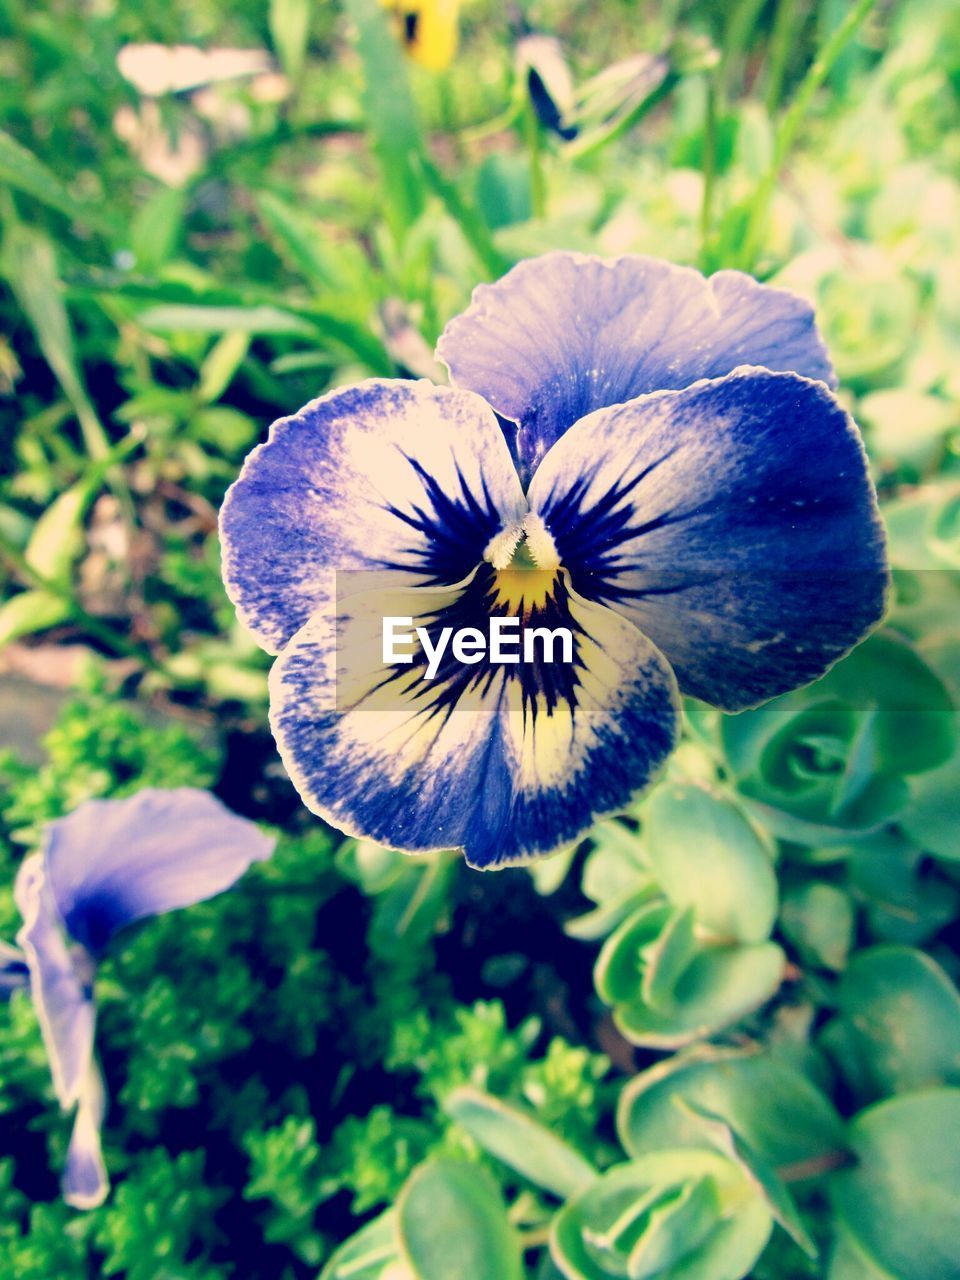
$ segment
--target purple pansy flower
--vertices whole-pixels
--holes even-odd
[[[454,386],[374,379],[327,395],[274,424],[267,442],[250,455],[220,514],[225,583],[241,617],[266,651],[279,655],[271,676],[271,722],[285,765],[308,807],[342,830],[410,851],[462,846],[471,865],[483,868],[525,861],[576,840],[602,814],[619,811],[650,781],[678,739],[681,692],[735,712],[817,679],[881,620],[888,577],[883,532],[858,430],[830,389],[836,381],[808,303],[732,270],[710,276],[643,256],[606,260],[551,252],[476,290],[470,307],[447,326],[437,349]],[[385,666],[377,632],[387,615],[411,618],[426,628],[485,627],[492,617],[519,617],[524,628],[565,626],[576,638],[573,662],[508,665],[447,660],[426,680],[423,661]]]
[[[94,1056],[95,1007],[92,988],[98,960],[117,931],[142,919],[205,900],[229,888],[253,862],[269,857],[275,843],[252,823],[233,814],[208,792],[187,788],[169,790],[146,789],[123,800],[91,800],[46,827],[42,851],[27,857],[18,873],[13,894],[24,923],[16,936],[21,951],[4,944],[0,950],[0,992],[29,985],[48,1055],[55,1091],[63,1109],[77,1108],[63,1181],[64,1198],[75,1207],[90,1209],[103,1201],[109,1186],[101,1154],[100,1133],[105,1103],[103,1081]]]

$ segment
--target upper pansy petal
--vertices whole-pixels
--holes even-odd
[[[424,382],[371,380],[311,402],[297,414],[274,423],[268,441],[251,453],[225,500],[220,517],[224,584],[241,618],[268,652],[277,652],[317,609],[327,607],[336,593],[335,572],[386,569],[419,583],[449,584],[461,580],[480,559],[487,541],[506,523],[517,523],[526,508],[519,480],[493,411],[477,395]]]
[[[707,279],[695,270],[639,255],[610,260],[566,252],[553,252],[520,263],[497,282],[476,288],[470,306],[447,325],[436,349],[456,385],[481,393],[500,415],[520,425],[513,444],[523,480],[527,481],[546,452],[574,422],[593,411],[661,389],[681,389],[702,378],[720,377],[745,364],[795,372],[833,384],[833,371],[809,304],[791,292],[766,286],[739,272],[722,271]]]
[[[679,716],[674,676],[661,654],[623,617],[578,597],[558,575],[549,601],[529,616],[529,626],[559,626],[563,617],[574,636],[574,662],[543,666],[464,664],[448,654],[433,680],[425,680],[422,657],[410,666],[384,667],[380,633],[384,616],[410,617],[435,639],[442,626],[486,628],[498,590],[521,591],[516,581],[498,589],[494,569],[484,564],[469,580],[452,588],[353,594],[335,617],[317,613],[280,655],[271,674],[271,722],[287,769],[307,806],[338,828],[412,853],[461,846],[472,866],[484,868],[523,862],[562,847],[584,833],[599,815],[620,810],[647,784],[676,742]],[[496,609],[500,616],[517,616],[514,607]]]
[[[91,959],[69,945],[46,877],[43,854],[33,854],[24,861],[15,880],[14,897],[24,922],[17,935],[29,968],[31,993],[46,1048],[55,1090],[61,1105],[66,1108],[77,1101],[92,1064],[95,1018],[91,987],[93,968]]]
[[[70,936],[94,954],[100,951],[117,930],[142,918],[200,902],[229,888],[253,862],[269,858],[275,842],[253,823],[234,814],[208,792],[186,787],[169,790],[145,789],[123,800],[89,800],[65,817],[47,825],[44,851],[46,879],[53,899]]]
[[[553,447],[529,486],[530,504],[547,526],[578,590],[620,611],[657,645],[676,671],[681,690],[728,710],[744,709],[817,678],[862,638],[883,616],[888,575],[883,531],[858,429],[825,385],[791,374],[743,368],[722,379],[702,382],[683,391],[659,393],[594,413],[577,424]]]

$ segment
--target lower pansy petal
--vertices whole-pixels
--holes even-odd
[[[559,574],[545,599],[527,609],[516,581],[505,583],[485,564],[468,581],[448,590],[407,590],[351,596],[336,616],[316,614],[278,658],[271,676],[271,722],[288,772],[309,808],[340,829],[410,852],[462,847],[471,866],[485,868],[529,861],[573,842],[601,815],[623,809],[650,780],[676,742],[679,714],[675,681],[665,658],[624,618],[575,594]],[[422,651],[411,664],[387,665],[382,644],[383,617],[405,619],[405,633],[422,625],[435,649],[442,627],[485,629],[491,616],[510,617],[508,606],[519,602],[523,620],[516,651],[523,653],[527,629],[567,627],[571,635],[570,662],[559,639],[553,664],[541,648],[536,661],[497,664],[486,656],[464,664],[448,649],[429,680]],[[526,594],[541,597],[543,587],[535,585]]]
[[[546,452],[578,419],[596,410],[661,389],[681,389],[704,377],[721,377],[743,364],[789,371],[833,383],[833,372],[810,305],[791,292],[762,285],[743,273],[724,270],[707,279],[694,269],[635,254],[611,260],[574,253],[553,252],[520,263],[497,282],[476,288],[470,306],[448,324],[436,349],[456,385],[477,392],[520,430],[509,428],[525,482]]]
[[[95,1021],[95,1012],[91,988],[93,966],[91,958],[69,944],[45,874],[43,855],[35,854],[27,858],[18,873],[13,894],[24,923],[16,936],[29,968],[31,993],[46,1048],[55,1090],[61,1106],[68,1107],[77,1101],[92,1064]]]
[[[65,1201],[74,1208],[86,1210],[93,1209],[103,1203],[109,1191],[109,1181],[102,1155],[100,1133],[105,1111],[105,1092],[100,1072],[95,1063],[91,1063],[90,1070],[81,1090],[62,1180],[62,1193]]]
[[[274,423],[267,443],[254,450],[225,500],[220,517],[224,583],[239,615],[265,649],[276,653],[317,609],[328,607],[337,589],[337,575],[380,570],[405,575],[410,583],[449,584],[461,580],[481,558],[487,542],[502,526],[516,524],[526,510],[521,485],[494,413],[477,395],[424,382],[371,380],[312,401],[297,414]]]
[[[168,790],[145,789],[124,800],[89,800],[65,817],[47,825],[44,852],[46,878],[52,898],[71,938],[96,955],[117,930],[142,918],[201,902],[229,888],[254,862],[269,858],[275,842],[253,823],[234,814],[208,792],[187,787]]]
[[[660,393],[592,414],[574,426],[547,456],[529,488],[530,507],[542,517],[577,590],[625,614],[664,653],[676,672],[681,690],[728,710],[741,710],[813,680],[858,643],[883,616],[888,578],[884,536],[857,428],[825,385],[792,374],[742,368],[722,379],[702,382],[683,391]]]

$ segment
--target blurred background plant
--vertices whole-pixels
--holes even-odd
[[[495,4],[489,0],[72,2],[0,0],[0,732],[11,748],[0,757],[0,937],[17,929],[9,886],[45,822],[93,795],[124,795],[142,786],[210,785],[231,807],[281,832],[279,852],[228,896],[147,924],[101,967],[99,1045],[114,1092],[104,1136],[115,1192],[102,1209],[78,1216],[56,1198],[69,1123],[56,1115],[36,1018],[24,996],[0,1006],[0,1277],[288,1280],[736,1279],[955,1280],[960,1249],[960,748],[960,14],[947,0],[774,0]],[[533,868],[477,877],[450,855],[416,860],[338,837],[301,810],[265,731],[266,661],[237,625],[220,585],[215,512],[244,455],[275,417],[336,385],[372,374],[443,378],[432,344],[475,286],[525,256],[558,247],[607,254],[650,253],[709,269],[740,267],[813,299],[848,402],[863,428],[890,536],[895,578],[889,624],[817,685],[735,718],[689,704],[685,741],[657,790],[575,849]]]

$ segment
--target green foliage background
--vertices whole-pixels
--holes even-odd
[[[277,855],[225,896],[128,933],[98,974],[99,1049],[112,1098],[104,1136],[114,1191],[102,1209],[78,1215],[57,1198],[70,1120],[57,1114],[34,1010],[22,994],[0,1007],[0,1278],[7,1280],[126,1276],[133,1280],[426,1280],[657,1276],[670,1280],[955,1280],[960,1274],[960,934],[960,154],[960,13],[938,0],[536,3],[464,3],[458,55],[439,73],[406,60],[378,3],[0,0],[0,692],[3,730],[18,744],[0,759],[0,937],[17,932],[10,886],[45,822],[93,795],[124,795],[144,785],[200,785],[280,834]],[[478,877],[451,856],[416,860],[348,841],[309,818],[284,777],[266,729],[266,660],[237,626],[219,580],[215,517],[224,490],[270,420],[331,387],[371,374],[437,376],[432,343],[477,282],[550,247],[654,254],[710,270],[735,265],[813,299],[848,404],[862,425],[889,532],[895,577],[889,624],[817,685],[735,718],[689,704],[686,740],[654,793],[571,852],[534,868]],[[524,27],[559,38],[577,84],[578,138],[563,142],[537,122],[516,48]],[[260,70],[211,83],[210,63],[179,88],[138,90],[120,50],[147,42],[260,51]],[[39,682],[65,691],[39,754],[22,724]]]

